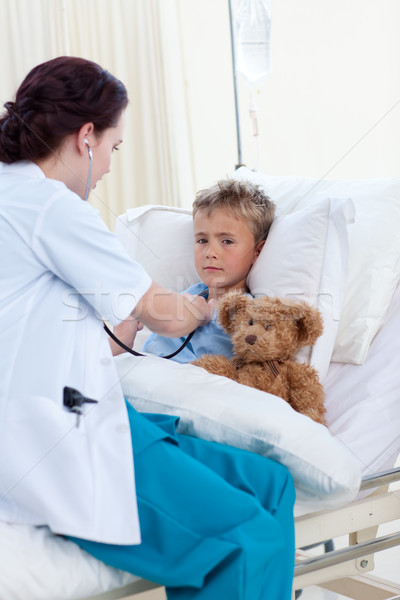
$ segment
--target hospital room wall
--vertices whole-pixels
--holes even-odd
[[[400,3],[395,0],[323,0],[272,0],[271,60],[272,68],[256,94],[259,130],[259,156],[257,161],[256,142],[252,134],[248,110],[249,90],[243,77],[238,74],[239,97],[244,161],[248,167],[275,175],[293,175],[339,179],[398,176],[400,171],[400,71],[398,60],[400,53]],[[230,66],[227,2],[180,0],[184,38],[188,100],[191,117],[196,184],[200,188],[232,168],[237,162],[233,132],[234,117],[231,99],[232,87]]]
[[[60,54],[75,54],[98,61],[126,83],[131,101],[124,143],[119,154],[114,157],[112,173],[98,185],[91,199],[109,226],[113,228],[116,216],[130,207],[146,203],[190,206],[196,191],[231,173],[237,163],[236,139],[228,0],[1,0],[0,40],[1,104],[12,96],[19,81],[32,66]],[[244,162],[247,166],[275,175],[293,175],[342,179],[400,176],[400,38],[398,31],[400,4],[397,0],[308,0],[272,0],[271,71],[257,93],[259,132],[259,151],[257,160],[255,140],[251,134],[248,107],[249,94],[244,80],[239,76],[239,98]]]

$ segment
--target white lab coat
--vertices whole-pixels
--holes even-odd
[[[38,525],[47,524],[54,532],[115,544],[140,543],[130,431],[124,402],[101,317],[115,324],[127,316],[150,286],[151,280],[141,267],[128,257],[113,234],[104,226],[96,211],[60,182],[46,178],[40,168],[29,161],[0,166],[0,423],[0,520]],[[75,387],[86,396],[98,400],[98,404],[85,404],[83,417],[77,429],[76,416],[63,406],[63,386]]]

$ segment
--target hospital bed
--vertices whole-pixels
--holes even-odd
[[[265,294],[304,299],[319,307],[324,319],[324,336],[301,359],[310,361],[318,370],[325,388],[328,429],[295,412],[281,399],[210,374],[192,365],[182,365],[153,356],[137,357],[124,355],[116,359],[123,392],[138,410],[179,414],[181,432],[253,450],[284,463],[291,471],[296,485],[296,560],[294,590],[315,584],[355,599],[374,600],[400,597],[400,584],[373,578],[374,553],[400,544],[400,532],[383,536],[376,530],[384,522],[400,523],[400,492],[392,487],[400,478],[399,469],[393,468],[400,451],[400,370],[397,365],[400,348],[400,179],[336,182],[290,177],[272,177],[240,168],[233,177],[252,180],[262,186],[277,205],[277,216],[264,248],[247,281],[254,296]],[[104,565],[64,538],[53,534],[48,528],[0,523],[0,600],[107,600],[130,597],[157,585]],[[190,210],[156,206],[147,206],[129,210],[117,220],[116,234],[130,255],[141,262],[156,281],[179,292],[198,280],[192,258],[192,231]],[[348,535],[349,546],[324,553],[324,541]],[[139,350],[147,332],[140,332],[134,348]]]

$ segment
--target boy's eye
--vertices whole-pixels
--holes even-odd
[[[226,239],[222,240],[222,243],[228,245],[235,243],[232,241],[234,240],[229,239]]]
[[[119,147],[115,146],[112,148],[113,153],[114,151],[118,151],[119,149]]]
[[[197,240],[196,243],[201,244],[205,244],[207,243],[207,239],[203,238],[201,238]]]

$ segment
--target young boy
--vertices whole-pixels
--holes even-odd
[[[205,295],[208,300],[219,300],[225,293],[235,290],[249,293],[246,283],[248,273],[263,247],[275,214],[275,206],[259,187],[249,182],[228,179],[218,181],[214,186],[198,193],[193,205],[194,245],[194,257],[196,269],[201,281],[187,289],[188,293]],[[218,323],[216,310],[213,319],[205,325],[197,329],[187,345],[172,359],[178,362],[185,363],[192,361],[206,353],[222,354],[228,357],[232,357],[232,346],[229,336]],[[142,350],[160,356],[164,356],[174,352],[183,344],[185,338],[166,338],[152,333]]]

